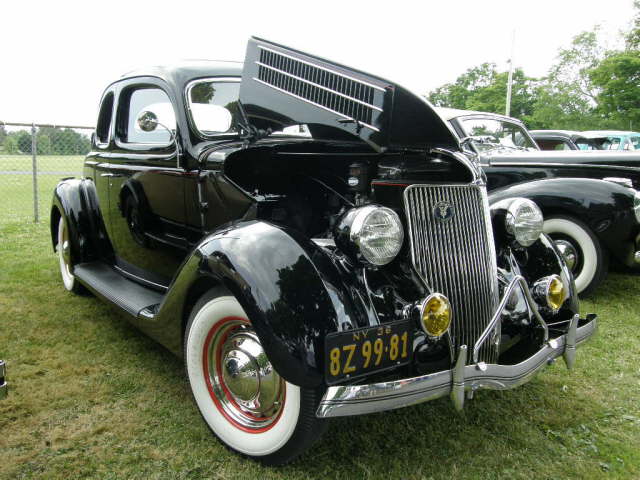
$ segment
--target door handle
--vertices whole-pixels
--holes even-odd
[[[106,173],[100,174],[101,177],[124,177],[124,175],[122,174]]]

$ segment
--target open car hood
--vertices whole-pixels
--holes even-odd
[[[391,82],[332,62],[257,38],[252,37],[248,43],[240,92],[240,98],[251,125],[256,128],[278,130],[295,124],[307,124],[314,138],[334,140],[351,140],[355,137],[367,143],[377,151],[401,149],[416,149],[425,150],[436,147],[459,149],[458,140],[448,125],[443,121],[426,100]]]

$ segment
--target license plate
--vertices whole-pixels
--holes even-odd
[[[325,374],[328,385],[333,383],[408,363],[411,359],[413,340],[413,321],[402,321],[374,327],[370,327],[346,332],[331,334],[326,337],[325,358]]]

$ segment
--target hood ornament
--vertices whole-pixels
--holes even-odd
[[[446,201],[441,201],[436,203],[433,209],[433,212],[436,219],[444,222],[448,221],[453,217],[454,211],[454,207],[450,202]]]

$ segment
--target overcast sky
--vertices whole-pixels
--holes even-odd
[[[247,37],[255,35],[379,75],[422,93],[453,80],[468,68],[489,60],[505,70],[510,53],[512,32],[516,28],[515,63],[531,76],[544,76],[561,46],[566,46],[576,34],[599,23],[612,41],[620,30],[628,28],[633,15],[632,0],[524,0],[364,1],[287,1],[211,0],[203,2],[183,0],[146,2],[111,0],[99,2],[4,0],[0,7],[0,66],[0,121],[26,121],[93,125],[100,95],[105,86],[126,71],[139,66],[170,63],[182,59],[220,59],[243,60]]]

